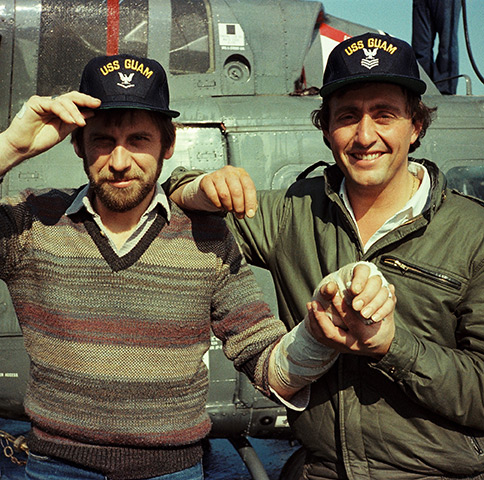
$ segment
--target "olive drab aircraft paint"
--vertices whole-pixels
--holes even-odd
[[[166,68],[173,108],[180,111],[175,154],[164,166],[162,181],[178,165],[212,171],[228,164],[245,167],[260,190],[286,187],[303,171],[317,162],[333,163],[331,152],[324,146],[321,133],[311,124],[310,113],[320,105],[319,89],[326,60],[333,47],[344,39],[369,31],[376,32],[377,25],[363,26],[334,17],[324,10],[324,2],[300,0],[68,0],[4,0],[0,9],[0,129],[4,129],[31,94],[54,95],[78,88],[82,67],[95,55],[125,53],[157,60]],[[466,194],[484,199],[484,96],[442,96],[426,74],[420,70],[428,89],[424,97],[428,105],[438,107],[438,114],[416,155],[431,158],[446,173],[452,186]],[[291,438],[284,409],[258,393],[243,375],[237,373],[223,355],[220,342],[214,337],[206,359],[210,374],[209,412],[214,426],[213,437],[236,438],[249,436],[263,438]],[[0,286],[0,417],[25,419],[22,403],[28,375],[29,361],[23,348],[22,337],[5,285]],[[82,165],[67,139],[51,150],[16,167],[6,175],[0,188],[3,197],[27,188],[76,187],[86,182]],[[370,67],[379,49],[391,54],[396,46],[376,40],[368,45],[353,42],[346,53],[351,56],[363,48]],[[129,72],[138,72],[148,77],[153,73],[144,65],[134,62],[121,66],[114,62],[101,66],[104,75],[123,69],[126,78],[119,80],[129,88]],[[271,278],[266,272],[253,269],[272,309],[277,311]],[[254,473],[253,479],[268,478]]]

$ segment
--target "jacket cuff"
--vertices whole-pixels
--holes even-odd
[[[168,197],[178,188],[192,181],[197,177],[207,172],[200,170],[188,170],[183,167],[178,167],[173,170],[169,178],[164,182],[163,182],[162,186]]]
[[[372,366],[376,369],[379,370],[389,378],[394,381],[398,381],[407,376],[412,369],[417,356],[418,345],[413,334],[403,328],[396,326],[395,335],[389,350],[385,356],[379,361]]]

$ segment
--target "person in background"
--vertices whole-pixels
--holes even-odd
[[[417,60],[436,85],[440,92],[445,95],[456,94],[458,81],[459,69],[458,30],[461,7],[461,0],[413,0],[412,19],[412,44]],[[437,55],[434,55],[434,46],[438,35]]]
[[[325,168],[324,175],[301,179],[284,190],[255,192],[253,182],[242,168],[227,167],[206,175],[181,169],[173,173],[170,185],[173,199],[185,208],[233,211],[226,219],[249,263],[268,269],[274,280],[281,319],[293,329],[306,310],[306,299],[324,276],[360,259],[372,263],[395,288],[397,299],[394,316],[368,318],[379,323],[336,322],[315,303],[310,304],[310,318],[319,322],[318,340],[341,353],[332,367],[311,385],[309,406],[303,411],[287,411],[291,427],[307,453],[301,479],[377,480],[484,479],[484,236],[484,211],[482,203],[448,188],[445,176],[432,161],[408,156],[418,148],[435,112],[421,101],[427,85],[420,79],[418,66],[411,45],[388,35],[368,33],[343,41],[330,53],[323,79],[321,108],[313,112],[313,123],[320,129],[336,163]]]

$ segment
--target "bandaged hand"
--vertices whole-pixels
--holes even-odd
[[[395,304],[394,290],[374,264],[367,262],[359,262],[347,265],[325,277],[314,291],[312,300],[307,305],[318,304],[317,312],[311,309],[301,323],[285,335],[275,348],[271,357],[270,375],[273,379],[273,386],[277,386],[276,391],[285,393],[286,398],[296,391],[315,381],[327,372],[337,359],[339,351],[357,352],[360,348],[357,344],[357,339],[366,335],[370,338],[375,337],[375,332],[371,331],[371,326],[388,315],[392,316]],[[347,322],[352,319],[353,327],[358,323],[360,332],[355,333],[361,337],[353,337],[353,333],[349,335]],[[392,336],[393,320],[391,320],[391,326],[385,338],[391,341]],[[326,318],[332,328],[323,327]],[[349,338],[355,346],[346,346]],[[369,352],[364,353],[373,354],[370,340]],[[341,302],[346,304],[348,308],[341,308]],[[334,324],[340,328],[335,332]],[[348,311],[351,316],[347,316]]]
[[[374,263],[361,261],[349,264],[323,278],[314,291],[312,300],[319,302],[326,314],[337,327],[346,328],[344,321],[333,304],[332,298],[334,294],[339,295],[347,305],[352,306],[356,311],[360,311],[364,323],[371,324],[382,320],[386,311],[391,309],[391,302],[385,306],[387,300],[392,298],[392,293],[390,285]]]
[[[395,330],[394,314],[396,302],[395,289],[393,285],[387,283],[380,273],[365,262],[360,262],[348,266],[336,276],[323,279],[322,286],[314,293],[322,303],[315,301],[307,302],[308,311],[307,328],[315,339],[339,352],[370,356],[380,360],[388,351],[393,341]]]

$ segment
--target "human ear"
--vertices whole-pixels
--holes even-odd
[[[176,140],[174,140],[171,146],[166,151],[164,155],[164,159],[168,159],[171,158],[174,153],[175,144]]]
[[[411,136],[411,144],[415,143],[417,141],[422,130],[422,122],[418,121],[417,122],[413,122],[413,132]]]
[[[75,139],[73,139],[72,144],[75,152],[78,157],[83,159],[84,157],[84,148],[77,143],[79,142]]]
[[[326,146],[331,149],[331,145],[330,138],[331,138],[329,132],[326,130],[322,130],[323,135],[323,139]]]

